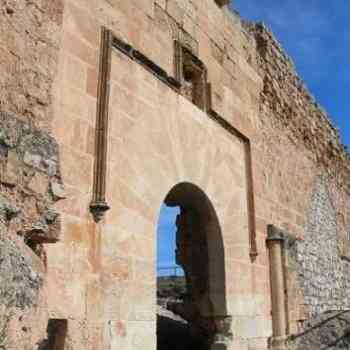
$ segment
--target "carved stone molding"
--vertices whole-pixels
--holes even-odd
[[[211,98],[210,85],[208,85],[208,103],[207,112],[209,117],[211,118],[226,130],[232,135],[233,135],[242,141],[244,145],[244,150],[246,170],[247,188],[247,198],[248,220],[249,237],[250,247],[250,257],[253,262],[258,255],[257,245],[256,238],[256,225],[255,204],[254,187],[253,164],[250,139],[238,130],[212,109],[211,104]]]
[[[94,169],[93,192],[93,196],[90,208],[96,222],[100,221],[106,211],[110,208],[106,201],[107,152],[108,136],[108,124],[110,85],[111,63],[112,41],[113,37],[111,31],[102,26],[101,31],[101,43],[100,52],[98,88],[97,103],[96,132],[95,130],[95,158]]]
[[[168,75],[168,73],[159,66],[145,55],[141,52],[137,50],[127,43],[119,38],[114,36],[112,40],[112,47],[120,51],[126,55],[131,59],[135,61],[149,71],[154,75],[160,80],[171,88],[177,92],[180,87],[180,82],[175,78]]]
[[[93,187],[93,197],[90,206],[90,210],[96,222],[100,222],[106,211],[111,209],[106,200],[107,153],[108,143],[109,95],[110,97],[110,80],[111,70],[112,48],[117,49],[141,65],[170,87],[176,91],[180,88],[180,83],[174,78],[168,75],[164,70],[138,50],[135,50],[132,46],[113,35],[113,33],[108,29],[102,26],[101,33],[99,71],[97,101],[96,130],[95,133],[95,157]]]

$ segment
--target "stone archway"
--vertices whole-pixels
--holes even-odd
[[[221,230],[216,213],[208,197],[200,188],[190,183],[180,183],[173,187],[165,198],[165,205],[180,207],[180,212],[176,220],[177,231],[176,236],[176,263],[182,267],[185,273],[187,294],[183,300],[168,304],[168,308],[188,322],[191,334],[201,349],[227,349],[232,337],[231,332],[231,318],[228,314],[226,302],[225,257]]]

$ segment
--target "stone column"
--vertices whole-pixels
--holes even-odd
[[[270,277],[271,293],[272,317],[273,334],[270,340],[270,349],[275,350],[286,350],[287,326],[285,291],[285,284],[283,262],[283,248],[285,237],[282,231],[281,231],[272,225],[268,225],[268,233],[267,244],[269,251]]]

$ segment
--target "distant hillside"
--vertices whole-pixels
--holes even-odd
[[[182,297],[186,292],[186,284],[185,277],[183,276],[161,276],[157,278],[157,294],[159,298],[172,298],[181,299]]]

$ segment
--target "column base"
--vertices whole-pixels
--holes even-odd
[[[224,341],[224,340],[222,341],[216,341],[210,346],[210,350],[229,350],[230,348],[231,342],[230,340]]]
[[[287,337],[285,336],[282,336],[278,337],[270,337],[269,340],[269,349],[272,350],[287,350]]]

